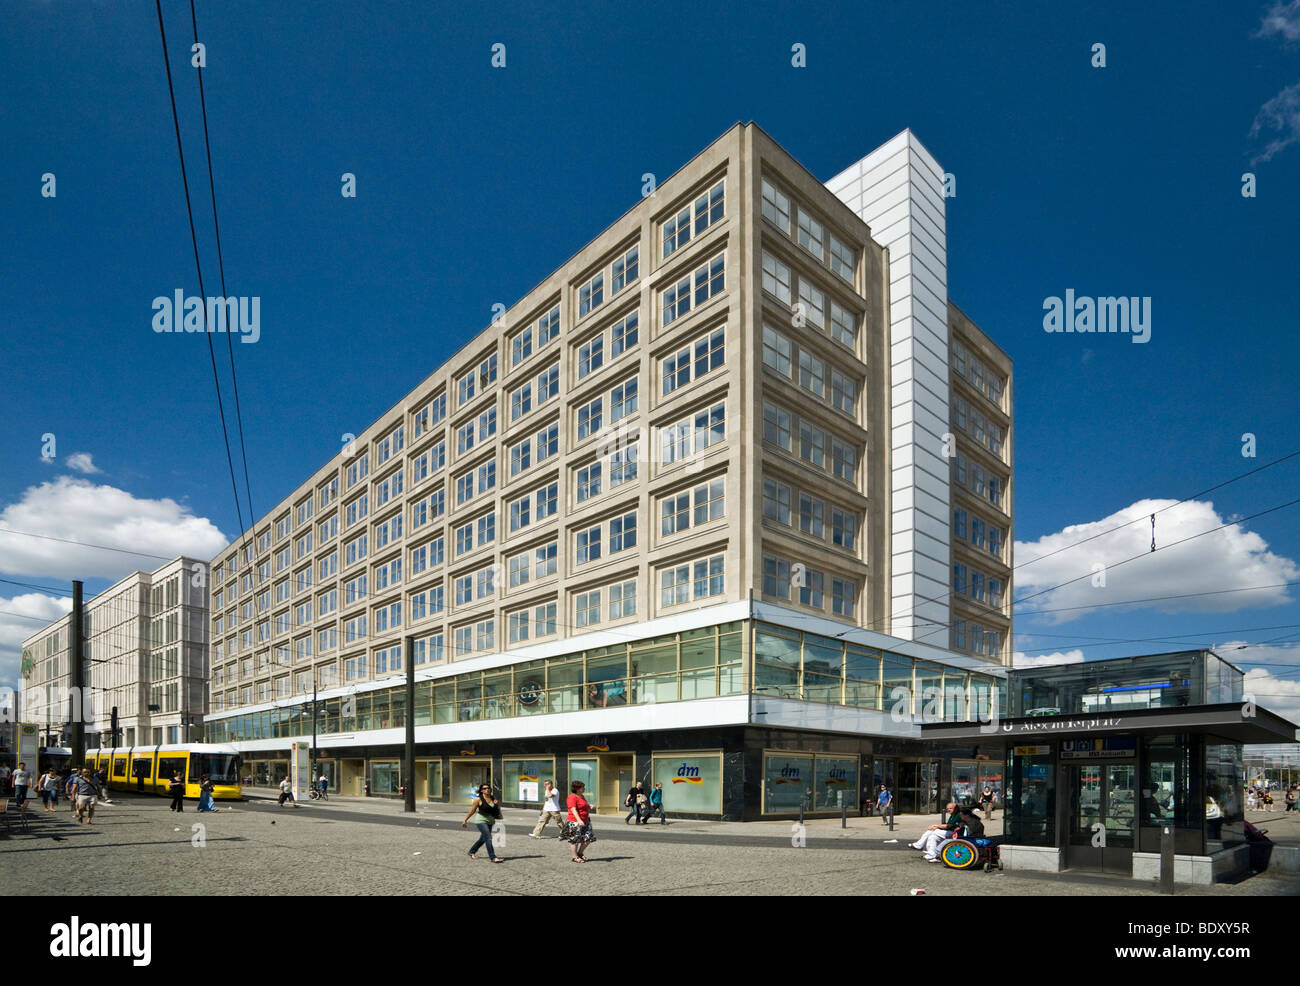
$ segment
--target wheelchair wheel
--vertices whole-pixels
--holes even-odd
[[[944,843],[940,851],[940,857],[945,865],[958,869],[966,869],[972,867],[978,859],[979,854],[976,846],[963,839],[954,839]]]

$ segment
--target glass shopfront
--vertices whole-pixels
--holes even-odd
[[[807,755],[774,753],[764,755],[764,769],[762,813],[767,814],[798,812],[801,806],[806,810],[812,810],[812,788],[814,783],[813,756]]]
[[[441,759],[427,761],[423,765],[426,771],[426,799],[431,801],[443,799],[443,772]]]
[[[995,760],[985,758],[972,760],[953,760],[950,795],[951,799],[958,805],[978,806],[982,800],[985,786],[992,791],[994,809],[1002,806],[1003,802],[1004,764],[1001,759]]]
[[[566,798],[571,791],[571,786],[573,782],[581,781],[585,786],[584,797],[594,808],[598,809],[598,794],[599,760],[595,757],[581,757],[579,758],[570,758],[568,762],[568,775],[570,783],[570,787],[561,792]]]
[[[370,766],[370,791],[373,796],[397,796],[401,793],[400,768],[400,762],[395,760],[371,761]]]
[[[722,811],[722,758],[720,753],[695,753],[687,754],[674,753],[652,755],[652,786],[662,784],[664,810],[666,814],[681,813],[720,815]]]
[[[555,779],[554,757],[527,759],[502,759],[503,784],[501,798],[508,803],[521,803],[530,806],[539,806],[543,798],[544,782]]]
[[[827,757],[817,756],[815,762],[814,811],[837,810],[843,805],[856,809],[858,802],[858,771],[859,765],[857,757]]]
[[[1008,750],[1007,786],[1005,820],[1006,841],[1018,845],[1049,847],[1056,845],[1056,782],[1055,751],[1051,744],[1011,746]]]

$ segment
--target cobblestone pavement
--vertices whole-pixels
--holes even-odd
[[[94,826],[78,825],[64,806],[55,816],[36,810],[29,830],[0,839],[0,878],[9,895],[59,894],[62,889],[88,895],[390,895],[511,894],[906,895],[915,887],[931,895],[1152,895],[1156,889],[1117,879],[951,871],[904,847],[930,819],[906,818],[892,836],[878,819],[854,819],[850,830],[840,830],[838,819],[809,824],[806,849],[790,846],[790,823],[737,824],[696,822],[627,827],[620,816],[598,816],[589,865],[570,864],[568,847],[552,837],[526,838],[536,813],[506,810],[506,843],[497,847],[505,865],[466,857],[476,832],[458,828],[464,810],[445,805],[425,806],[413,818],[392,802],[339,801],[280,808],[274,802],[251,800],[199,815],[190,802],[181,816],[168,811],[166,799],[119,795],[115,804],[97,809]],[[1233,886],[1180,889],[1180,893],[1222,896],[1300,895],[1300,880],[1264,874]]]

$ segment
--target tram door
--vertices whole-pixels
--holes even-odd
[[[1066,821],[1066,866],[1070,868],[1089,868],[1121,873],[1131,872],[1135,833],[1135,802],[1136,767],[1134,763],[1100,762],[1071,764],[1068,769],[1068,817]]]

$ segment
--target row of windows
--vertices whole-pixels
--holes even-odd
[[[855,418],[861,385],[857,379],[842,373],[832,365],[828,372],[827,361],[808,348],[795,345],[788,336],[769,325],[763,325],[763,363],[838,411]]]
[[[955,594],[966,596],[976,601],[1000,610],[1003,604],[1003,592],[1005,584],[1002,579],[968,566],[962,562],[953,565],[953,590]]]
[[[1001,630],[987,627],[973,621],[957,620],[952,624],[951,645],[953,649],[973,652],[979,655],[997,659],[1001,656],[1003,634]]]
[[[693,237],[697,237],[711,226],[721,221],[725,214],[725,181],[718,182],[671,214],[660,226],[662,246],[662,257],[666,258],[687,245]]]
[[[848,284],[853,285],[857,261],[857,250],[832,233],[828,234],[823,224],[801,203],[794,203],[789,195],[767,177],[761,180],[762,214],[788,237],[792,238],[809,254]]]
[[[826,576],[824,572],[803,563],[793,562],[779,556],[765,553],[763,557],[763,592],[766,596],[787,601],[796,600],[802,605],[825,611]],[[858,587],[856,581],[833,575],[830,579],[831,611],[835,615],[853,619],[855,613]]]
[[[1005,480],[993,474],[977,463],[969,461],[964,453],[958,452],[953,461],[953,476],[955,484],[967,489],[981,499],[986,499],[995,506],[1002,507]]]
[[[1000,560],[1003,556],[1003,548],[1006,538],[1006,529],[991,522],[987,522],[978,516],[968,516],[967,510],[955,508],[953,514],[953,534],[956,539],[968,542],[976,548],[989,553]]]
[[[986,365],[982,359],[972,353],[961,340],[954,338],[951,343],[951,364],[954,373],[970,382],[976,389],[1001,409],[1002,405],[1002,397],[1005,387],[1005,378]]]
[[[637,280],[639,276],[639,247],[634,245],[613,260],[609,267],[603,267],[578,287],[578,318],[582,319]]]
[[[971,407],[967,401],[959,394],[952,395],[954,421],[957,428],[972,437],[996,456],[1002,459],[1005,437],[1005,430],[977,409]]]
[[[536,320],[531,322],[509,340],[511,356],[511,369],[515,368],[531,357],[534,352],[541,352],[559,337],[559,306],[555,305]]]
[[[795,272],[772,252],[764,250],[762,256],[762,289],[792,310],[791,325],[797,328],[811,327],[856,352],[856,345],[859,319],[857,313],[842,305],[809,279]]]
[[[796,434],[797,438],[797,455],[804,462],[823,471],[829,470],[834,476],[852,483],[856,482],[857,448],[842,441],[811,422],[778,405],[764,401],[764,441],[791,454],[796,454]]]
[[[763,518],[772,522],[797,529],[804,534],[825,541],[829,535],[831,544],[851,553],[857,551],[859,522],[857,512],[832,504],[828,505],[823,499],[808,491],[797,490],[775,478],[765,478],[763,482]]]

